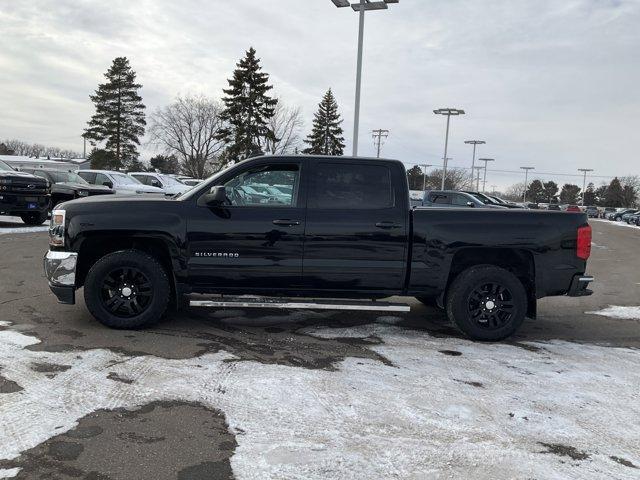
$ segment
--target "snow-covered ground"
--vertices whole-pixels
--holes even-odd
[[[621,319],[629,319],[640,320],[640,306],[610,306],[601,310],[597,311],[585,312],[589,314],[604,316]]]
[[[0,403],[0,458],[9,459],[55,435],[74,428],[80,418],[99,409],[134,408],[156,400],[181,400],[199,402],[223,412],[238,444],[232,459],[233,474],[240,479],[275,478],[335,479],[422,478],[506,479],[519,478],[638,478],[640,460],[640,354],[638,350],[560,342],[517,344],[482,344],[456,338],[435,338],[426,333],[394,326],[394,317],[381,317],[377,323],[345,329],[314,327],[302,331],[319,338],[348,337],[379,339],[370,346],[389,362],[347,357],[333,372],[248,361],[235,362],[235,356],[221,352],[178,361],[149,356],[128,356],[102,349],[58,353],[28,350],[40,340],[16,330],[6,321],[0,335],[0,370],[3,377],[20,385],[21,391],[3,394]],[[61,366],[54,375],[38,372],[31,367],[43,363]],[[114,374],[133,383],[109,380],[108,375]]]
[[[46,231],[48,230],[48,223],[46,222],[40,226],[29,226],[25,225],[23,221],[19,217],[7,216],[0,216],[0,235],[7,234],[13,234],[30,233]]]
[[[589,219],[589,222],[599,222],[606,223],[617,226],[622,227],[631,228],[635,229],[640,232],[640,227],[639,227],[635,225],[631,225],[621,221],[615,222],[609,220],[601,219]]]

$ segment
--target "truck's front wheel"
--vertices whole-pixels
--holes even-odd
[[[84,286],[84,296],[87,307],[92,315],[102,323],[110,328],[133,329],[148,326],[159,320],[165,312],[171,295],[169,280],[166,271],[156,259],[146,253],[135,250],[125,250],[108,254],[95,263],[88,272]]]
[[[455,323],[466,335],[475,340],[490,341],[498,341],[510,336],[520,327],[526,315],[527,299],[525,290],[519,279],[509,271],[495,266],[487,265],[480,265],[468,269],[459,274],[453,282],[447,294],[446,309],[449,319]]]

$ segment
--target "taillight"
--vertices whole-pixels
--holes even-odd
[[[578,228],[577,237],[577,255],[579,259],[587,260],[590,256],[591,251],[592,235],[592,230],[591,226],[587,225]]]

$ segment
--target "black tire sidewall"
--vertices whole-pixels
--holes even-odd
[[[454,280],[447,296],[447,313],[450,320],[454,322],[461,331],[474,340],[487,341],[497,341],[511,336],[521,325],[525,319],[527,308],[527,296],[524,287],[519,279],[509,271],[496,266],[476,266],[464,271]],[[488,282],[497,282],[508,288],[512,295],[515,308],[511,319],[503,326],[498,329],[492,330],[485,329],[478,325],[470,319],[467,309],[467,299],[471,292],[479,285]]]
[[[110,328],[125,329],[135,329],[145,327],[157,322],[166,311],[171,294],[169,279],[165,270],[155,258],[143,252],[135,250],[123,250],[106,255],[95,263],[88,272],[84,285],[84,296],[86,305],[91,314],[99,321]],[[125,318],[115,316],[103,306],[101,298],[101,289],[105,276],[114,269],[126,266],[138,268],[149,280],[153,292],[151,302],[145,311],[135,317]]]
[[[24,223],[28,225],[35,226],[41,225],[47,220],[48,216],[48,212],[33,212],[31,213],[27,213],[20,215],[20,217]]]

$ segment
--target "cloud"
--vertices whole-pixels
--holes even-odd
[[[633,141],[639,125],[640,98],[636,93],[640,72],[638,61],[640,4],[634,0],[605,1],[453,0],[403,0],[386,11],[366,14],[360,154],[374,154],[369,131],[377,127],[392,130],[382,154],[412,163],[438,163],[443,155],[444,118],[433,116],[432,109],[449,105],[467,110],[467,115],[453,121],[449,155],[454,166],[469,167],[471,151],[462,140],[478,137],[487,141],[480,154],[496,157],[495,170],[517,170],[521,164],[534,164],[539,171],[574,173],[580,166],[595,168],[598,176],[638,173]],[[0,0],[0,106],[0,137],[13,137],[76,149],[81,147],[80,133],[93,110],[88,98],[115,56],[128,56],[143,86],[142,92],[149,111],[168,102],[178,94],[190,92],[219,96],[238,59],[249,46],[255,47],[279,94],[290,104],[300,104],[308,124],[323,92],[331,86],[341,106],[349,149],[351,140],[357,28],[357,15],[348,9],[337,9],[327,0],[229,1],[163,0],[97,2],[64,0],[19,2]],[[505,186],[519,179],[518,174],[491,172],[489,182]]]

